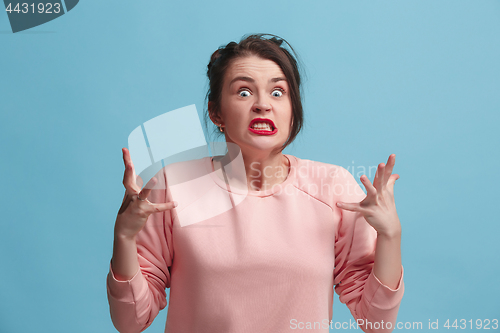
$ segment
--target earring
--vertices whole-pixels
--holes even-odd
[[[220,132],[224,133],[224,129],[222,125],[218,125],[219,129]]]

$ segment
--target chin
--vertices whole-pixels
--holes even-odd
[[[273,143],[266,144],[266,143],[259,144],[254,142],[255,143],[248,143],[242,146],[240,144],[239,147],[244,149],[247,148],[251,150],[262,151],[267,151],[271,152],[273,150],[277,150],[283,146],[284,142],[280,142],[279,144]]]

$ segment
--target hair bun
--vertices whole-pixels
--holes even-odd
[[[210,61],[207,67],[208,67],[208,73],[210,73],[210,70],[215,62],[222,57],[227,54],[235,50],[233,49],[238,46],[238,43],[237,43],[233,41],[229,42],[226,46],[222,46],[217,49],[211,56]]]
[[[283,42],[283,39],[275,37],[273,37],[269,39],[271,41],[275,43],[276,45],[281,46]]]
[[[215,62],[222,56],[220,47],[219,49],[212,53],[208,66],[207,64],[208,72],[209,72]]]

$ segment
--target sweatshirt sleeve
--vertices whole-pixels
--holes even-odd
[[[112,322],[117,330],[122,333],[128,333],[141,332],[151,325],[157,315],[167,304],[165,289],[170,287],[170,268],[173,260],[172,245],[172,209],[164,212],[154,213],[150,215],[143,228],[136,236],[137,254],[140,268],[134,276],[128,281],[120,281],[116,279],[110,263],[109,271],[106,282],[108,300]],[[156,175],[158,182],[147,199],[153,203],[160,203],[172,200],[166,185],[166,179],[162,168]]]
[[[363,201],[366,195],[351,174],[345,168],[339,167],[334,178],[335,196],[334,208],[341,217],[337,231],[335,246],[335,258],[334,279],[335,291],[339,296],[339,300],[347,306],[360,327],[365,332],[390,332],[394,329],[399,308],[404,293],[403,272],[403,267],[401,267],[401,276],[397,288],[393,289],[383,284],[374,274],[372,269],[374,264],[377,234],[360,213],[340,209],[336,205],[337,200],[350,203]]]

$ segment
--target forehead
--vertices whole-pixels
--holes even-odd
[[[226,82],[231,82],[231,79],[238,76],[249,76],[257,80],[260,78],[266,79],[269,78],[279,77],[277,76],[285,77],[285,76],[279,65],[273,61],[268,59],[264,59],[256,56],[248,56],[250,57],[245,57],[234,59],[231,63],[226,72],[226,76],[229,80]]]

